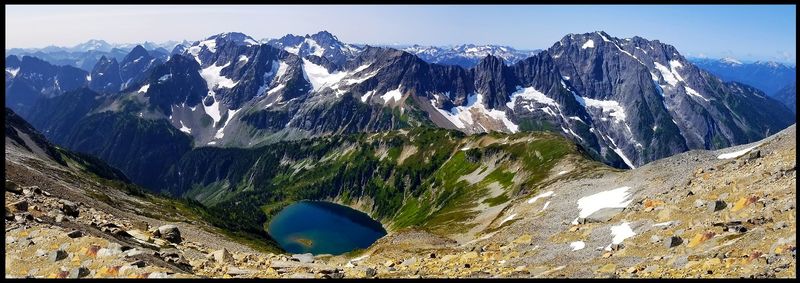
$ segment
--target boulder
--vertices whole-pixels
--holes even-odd
[[[182,241],[180,232],[177,226],[173,225],[164,225],[159,227],[158,227],[157,231],[158,237],[159,237],[173,243],[179,243]]]
[[[365,277],[370,278],[375,277],[377,275],[377,271],[373,268],[367,268],[365,271]]]
[[[90,274],[90,270],[88,268],[81,266],[82,267],[73,268],[69,273],[68,278],[82,278],[87,276]]]
[[[22,189],[14,182],[6,179],[5,188],[6,191],[18,194],[22,194]]]
[[[78,230],[75,230],[68,233],[67,234],[68,237],[73,238],[78,238],[83,236],[83,234],[82,232]]]
[[[56,215],[54,220],[55,220],[56,223],[60,223],[64,221],[68,221],[64,214],[59,213],[59,214]]]
[[[141,260],[137,260],[129,264],[131,266],[135,266],[139,268],[142,268],[146,266],[146,265],[145,261]]]
[[[17,211],[27,211],[28,209],[28,202],[25,200],[21,200],[10,204],[11,207]]]
[[[78,217],[79,215],[78,205],[73,202],[66,200],[61,199],[63,200],[59,200],[60,205],[61,203],[60,209],[65,215],[69,216]]]
[[[665,241],[666,248],[672,248],[677,246],[683,243],[683,239],[680,237],[676,236],[672,236]]]
[[[223,249],[215,251],[211,255],[215,262],[220,263],[231,263],[233,262],[233,258],[230,252],[223,248]]]
[[[709,204],[709,205],[711,212],[715,212],[723,209],[727,207],[727,205],[725,201],[721,200],[717,200],[713,202]]]
[[[62,260],[68,257],[68,253],[62,249],[58,249],[50,254],[49,258],[50,262],[54,262]]]
[[[304,254],[294,254],[292,255],[292,259],[296,259],[298,261],[302,263],[313,263],[314,261],[314,256],[310,253],[306,253]]]
[[[37,186],[28,186],[30,187],[26,187],[22,188],[23,194],[27,196],[30,196],[36,194],[41,194],[42,192],[42,190]]]
[[[759,158],[762,156],[760,150],[752,150],[748,155],[748,160],[751,160]]]

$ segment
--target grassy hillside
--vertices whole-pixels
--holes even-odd
[[[210,221],[229,230],[263,235],[265,227],[271,217],[287,205],[300,200],[330,200],[366,211],[390,229],[414,226],[445,234],[464,232],[471,227],[470,221],[480,209],[503,205],[515,197],[535,191],[557,163],[568,156],[584,159],[584,154],[573,143],[558,135],[549,133],[487,134],[468,136],[456,131],[433,128],[414,129],[372,134],[358,134],[279,143],[253,149],[198,148],[187,153],[163,178],[163,188],[174,195],[195,199],[208,208]]]

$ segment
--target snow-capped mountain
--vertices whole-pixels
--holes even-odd
[[[483,58],[489,55],[502,58],[506,63],[511,64],[534,55],[541,50],[518,50],[507,46],[466,44],[449,47],[443,47],[415,45],[401,49],[405,51],[416,55],[427,62],[448,65],[456,65],[468,68],[474,67]]]
[[[348,60],[355,58],[362,49],[361,47],[351,44],[342,43],[337,37],[326,31],[321,31],[312,35],[301,36],[289,34],[278,39],[266,39],[261,41],[278,48],[301,57],[312,55],[325,58],[337,65],[342,65]]]
[[[619,167],[634,167],[691,149],[718,148],[755,141],[790,125],[795,118],[788,110],[756,89],[739,83],[726,82],[690,63],[670,45],[641,38],[619,39],[602,32],[568,35],[546,50],[511,64],[499,56],[490,55],[482,58],[472,68],[430,63],[409,52],[385,47],[365,47],[358,50],[340,42],[326,31],[308,36],[286,36],[269,44],[260,44],[242,33],[224,33],[175,48],[167,61],[152,63],[140,80],[133,80],[116,92],[96,87],[109,83],[95,83],[94,72],[90,79],[100,93],[82,91],[65,93],[57,100],[44,98],[34,110],[19,113],[47,134],[55,141],[68,143],[74,139],[69,133],[105,126],[120,119],[158,122],[147,127],[129,127],[124,131],[143,131],[135,136],[182,132],[197,146],[251,147],[277,141],[356,132],[372,132],[425,125],[454,129],[469,133],[496,131],[513,132],[539,130],[559,132],[582,146],[592,156]],[[67,125],[48,123],[47,115],[96,118],[92,119],[70,119]],[[63,107],[64,101],[86,101],[93,106],[75,110]],[[17,72],[7,64],[7,79],[29,73],[23,65]],[[114,140],[98,137],[98,149],[119,146]],[[119,68],[121,77],[126,65],[143,56],[129,55]],[[114,61],[106,59],[97,69],[113,69]],[[126,83],[126,77],[111,83]]]

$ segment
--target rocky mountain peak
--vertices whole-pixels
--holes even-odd
[[[150,55],[148,51],[141,45],[136,45],[126,56],[123,60],[122,62],[127,62],[132,61],[138,58],[145,58],[150,57]]]
[[[214,40],[218,43],[227,42],[233,42],[238,44],[251,45],[256,45],[259,43],[255,39],[243,33],[239,32],[226,32],[224,33],[217,34],[209,37],[205,40]]]

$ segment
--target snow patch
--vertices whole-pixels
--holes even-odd
[[[373,95],[375,91],[373,90],[374,91],[369,91],[365,93],[365,94],[360,97],[362,98],[360,98],[362,102],[366,103],[367,100]]]
[[[220,74],[223,69],[231,64],[229,62],[222,66],[218,66],[215,64],[201,70],[200,73],[201,77],[206,81],[208,89],[210,90],[218,88],[231,88],[235,86],[238,82],[234,82],[234,81]]]
[[[172,76],[171,72],[170,74],[166,74],[159,78],[158,81],[160,83],[168,80],[171,79]]]
[[[146,93],[148,91],[150,84],[147,84],[143,86],[138,90],[138,93]]]
[[[392,90],[380,96],[384,103],[385,104],[389,103],[390,100],[393,100],[395,102],[399,102],[403,95],[400,89],[399,85],[398,88],[394,90]]]
[[[686,85],[684,85],[684,88],[687,94],[700,98],[706,101],[707,102],[711,101],[700,94],[700,93],[691,88]]]
[[[571,248],[572,248],[572,251],[576,251],[585,248],[586,244],[582,241],[577,241],[569,243]]]
[[[666,221],[668,222],[663,222],[654,224],[651,226],[656,227],[665,226],[669,225],[673,223],[673,221]]]
[[[325,67],[315,64],[306,59],[302,59],[303,61],[303,72],[304,76],[308,82],[312,85],[314,91],[318,91],[326,87],[330,87],[343,79],[347,74],[346,72],[341,72],[329,73]]]
[[[624,222],[618,225],[610,227],[612,238],[612,244],[618,244],[622,243],[626,239],[632,237],[636,235],[631,228],[628,222]],[[610,250],[610,246],[605,249]]]
[[[554,192],[553,191],[549,191],[540,194],[532,198],[527,201],[528,204],[532,204],[536,202],[538,199],[552,196]]]
[[[573,94],[577,101],[577,102],[586,107],[600,108],[603,113],[608,112],[609,116],[613,117],[616,122],[620,122],[625,121],[626,115],[624,109],[617,101],[609,100],[599,100],[588,98],[583,97]]]
[[[629,200],[630,194],[628,191],[630,187],[625,186],[615,189],[601,192],[581,198],[577,202],[579,210],[579,218],[584,218],[599,210],[606,208],[624,208],[628,206],[632,200]]]
[[[179,121],[181,126],[181,128],[179,130],[188,134],[191,134],[191,128],[188,127],[184,125],[185,124],[181,121]]]
[[[517,214],[515,213],[511,215],[502,220],[499,225],[501,225],[506,222],[512,220]]]
[[[506,106],[513,109],[516,104],[517,99],[521,99],[530,101],[534,101],[538,103],[555,106],[558,106],[557,102],[551,98],[547,97],[546,95],[539,91],[531,87],[522,88],[521,86],[517,86],[517,91],[511,94],[510,101],[506,103]]]
[[[12,77],[15,77],[19,71],[21,69],[18,67],[16,68],[6,68],[6,72],[10,73]],[[88,77],[87,75],[88,80],[91,80],[89,75]]]
[[[731,159],[736,158],[748,153],[749,152],[753,149],[761,145],[757,143],[757,145],[737,151],[723,154],[721,154],[716,158],[721,159]]]
[[[542,209],[541,208],[540,212],[545,210],[549,205],[551,202],[549,201],[547,201],[544,205]]]
[[[447,111],[437,108],[436,109],[447,119],[458,128],[465,128],[467,124],[472,125],[474,124],[472,115],[473,110],[495,119],[501,121],[507,129],[513,133],[519,132],[519,126],[515,124],[507,118],[506,113],[503,111],[492,109],[486,109],[482,102],[482,95],[478,92],[477,94],[471,95],[467,98],[467,105],[454,107]]]
[[[228,116],[225,122],[221,128],[216,132],[215,137],[216,139],[220,139],[224,137],[224,129],[233,118],[241,109],[235,110],[230,110],[229,108],[228,112]]]
[[[581,48],[584,49],[590,48],[594,48],[594,41],[591,39],[589,39],[583,44]]]
[[[208,106],[205,105],[205,103],[201,103],[204,109],[205,113],[209,115],[211,117],[215,124],[219,121],[221,120],[221,116],[219,108],[221,105],[217,102],[216,98],[212,95],[213,101],[212,105]]]

